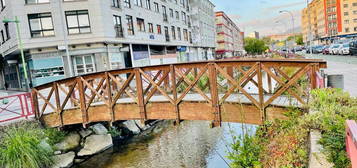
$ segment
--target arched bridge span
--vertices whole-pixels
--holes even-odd
[[[120,120],[151,120],[156,119],[189,120],[211,120],[214,126],[218,126],[223,122],[241,122],[253,124],[261,124],[265,119],[282,118],[287,106],[297,106],[301,107],[307,103],[310,90],[319,86],[318,73],[320,68],[326,68],[326,62],[321,60],[303,59],[241,59],[239,60],[215,61],[185,63],[140,67],[100,72],[56,81],[33,88],[32,92],[36,117],[50,127],[56,127],[75,124],[87,124],[93,122],[107,121],[111,123]]]

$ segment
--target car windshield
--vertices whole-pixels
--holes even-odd
[[[343,47],[349,47],[349,44],[344,44]]]

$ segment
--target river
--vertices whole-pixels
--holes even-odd
[[[226,158],[227,153],[230,149],[229,145],[232,141],[232,136],[236,136],[242,134],[242,124],[236,123],[223,123],[222,127],[210,128],[210,123],[205,121],[184,121],[179,126],[175,126],[170,122],[164,122],[160,124],[153,130],[151,134],[134,138],[135,140],[117,149],[110,149],[103,153],[95,156],[78,166],[78,168],[143,168],[162,168],[166,167],[175,168],[199,168],[203,167],[212,168],[227,168],[230,161]],[[245,128],[252,130],[256,127],[252,125],[245,125]]]

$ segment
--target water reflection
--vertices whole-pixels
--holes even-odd
[[[234,131],[236,135],[241,133],[241,124],[224,123],[221,128],[209,128],[209,122],[201,121],[185,121],[180,124],[180,126],[174,126],[168,123],[155,129],[156,134],[151,137],[143,137],[138,141],[130,143],[123,149],[121,149],[117,152],[107,151],[100,155],[95,156],[78,167],[95,168],[101,167],[108,168],[115,168],[119,167],[132,168],[161,168],[165,167],[190,168],[202,167],[215,168],[222,168],[229,167],[226,162],[230,162],[225,158],[227,150],[229,150],[229,145],[232,141],[232,135],[230,130]],[[251,128],[255,126],[247,126]]]

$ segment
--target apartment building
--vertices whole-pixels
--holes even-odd
[[[193,44],[196,50],[193,50],[193,54],[190,53],[190,56],[199,60],[205,60],[214,58],[216,42],[215,43],[216,30],[215,19],[214,4],[208,0],[190,0],[191,12],[192,28],[193,40]]]
[[[307,8],[303,9],[302,14],[302,25],[304,40],[305,42],[308,41],[308,34],[310,33],[315,41],[324,42],[331,42],[335,39],[344,38],[352,38],[357,36],[357,0],[313,0],[308,6]]]
[[[244,50],[243,41],[244,39],[243,34],[238,27],[224,12],[220,11],[216,13],[216,30],[217,34],[216,39],[217,42],[216,47],[216,57],[219,58],[225,58],[229,57],[238,56],[242,54]]]
[[[1,0],[2,9],[0,18],[13,19],[16,15],[20,21],[20,33],[23,43],[29,76],[32,86],[38,85],[52,81],[76,75],[121,68],[187,61],[191,50],[193,50],[192,33],[190,26],[190,5],[188,0],[113,0],[106,1],[102,0]],[[2,43],[0,49],[6,66],[3,70],[4,78],[9,88],[23,88],[25,84],[20,55],[15,23],[0,24],[0,31]]]
[[[342,15],[341,14],[342,20],[342,32],[339,34],[344,35],[355,35],[357,32],[357,0],[340,0],[341,11]]]

